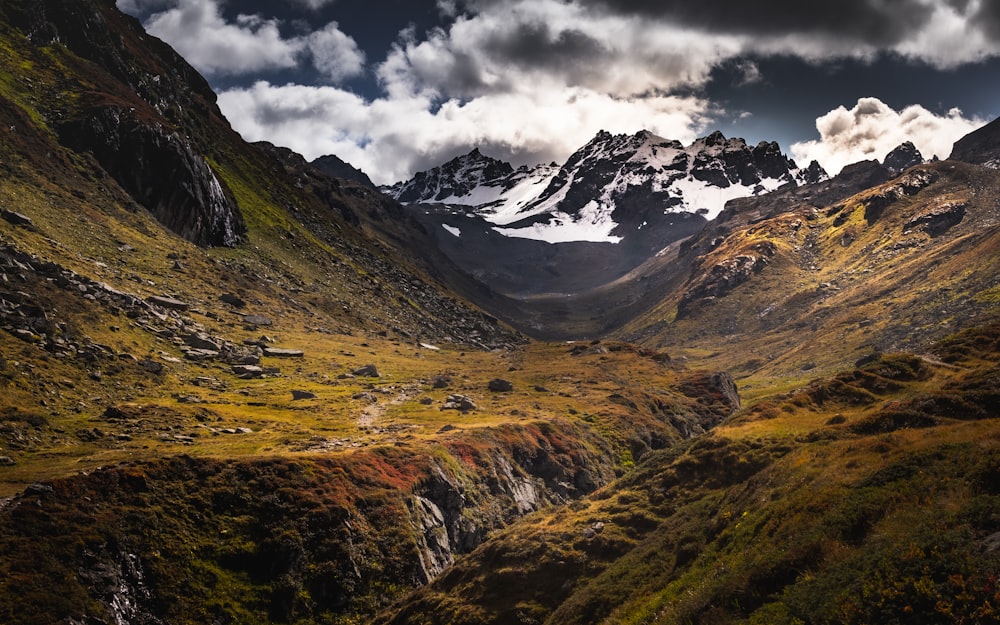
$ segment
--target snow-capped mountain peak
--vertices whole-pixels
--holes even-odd
[[[404,204],[444,204],[479,214],[504,235],[554,242],[577,241],[604,241],[616,243],[649,224],[679,213],[694,213],[713,219],[730,199],[764,193],[788,185],[819,181],[827,176],[815,162],[803,171],[772,142],[762,142],[751,148],[742,138],[727,138],[718,130],[686,146],[644,130],[632,135],[601,132],[571,155],[562,166],[545,165],[514,170],[509,164],[484,156],[477,150],[385,190]]]

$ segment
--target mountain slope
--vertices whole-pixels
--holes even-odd
[[[822,364],[843,366],[872,351],[908,349],[995,314],[1000,262],[1000,218],[996,203],[1000,190],[990,169],[949,161],[915,167],[881,184],[829,204],[790,195],[732,204],[718,221],[682,246],[675,263],[691,268],[689,274],[678,276],[671,294],[644,316],[626,325],[621,335],[679,353],[698,352],[712,355],[708,361],[744,376],[763,372],[789,374],[810,370]]]

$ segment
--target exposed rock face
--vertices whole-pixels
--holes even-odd
[[[894,149],[884,159],[883,166],[895,173],[900,173],[909,168],[923,163],[924,160],[922,155],[912,142],[907,141]]]
[[[139,21],[119,11],[111,0],[5,0],[3,8],[11,25],[22,30],[34,44],[42,46],[56,43],[65,46],[75,54],[102,67],[160,114],[175,120],[189,119],[206,113],[221,119],[222,115],[216,104],[216,96],[206,80],[167,44],[145,33]],[[140,55],[144,63],[135,62]]]
[[[677,318],[682,318],[690,314],[695,302],[724,296],[767,266],[777,250],[774,244],[766,241],[754,245],[751,253],[740,254],[717,262],[707,272],[703,272],[685,292],[678,306]]]
[[[877,193],[870,196],[865,202],[865,219],[870,224],[874,223],[882,214],[887,207],[905,197],[913,195],[933,183],[936,177],[932,172],[924,170],[917,170],[903,175],[893,184]]]
[[[103,168],[140,204],[149,210],[157,220],[182,237],[200,246],[237,245],[246,229],[235,201],[222,185],[204,158],[195,153],[190,143],[177,134],[158,124],[142,121],[132,112],[112,105],[92,111],[87,118],[60,127],[60,140],[74,150],[91,152]]]
[[[1000,119],[998,119],[965,136],[954,144],[950,159],[974,164],[978,164],[993,168],[1000,168]]]
[[[718,372],[711,375],[708,386],[710,390],[721,395],[724,399],[731,407],[734,412],[741,408],[741,401],[735,381],[729,373],[725,372]]]
[[[966,204],[962,202],[952,202],[948,201],[940,204],[911,219],[905,224],[904,229],[909,230],[920,228],[932,236],[939,236],[962,221],[965,215]]]

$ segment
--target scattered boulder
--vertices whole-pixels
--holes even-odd
[[[234,374],[244,379],[250,379],[259,378],[264,375],[264,370],[262,367],[255,365],[243,365],[233,365],[232,370]]]
[[[220,353],[219,351],[207,349],[191,349],[185,352],[185,357],[190,360],[198,362],[214,360],[219,357]]]
[[[190,310],[191,305],[180,300],[165,296],[151,296],[146,300],[150,303],[170,310],[185,311]]]
[[[0,455],[0,466],[11,466],[17,464],[15,460],[11,457],[6,455]]]
[[[513,383],[507,380],[499,378],[495,378],[489,382],[488,387],[491,392],[509,392],[513,391]]]
[[[190,334],[183,339],[185,344],[196,349],[209,350],[217,352],[221,351],[221,342],[213,338],[202,332],[197,332]]]
[[[302,350],[288,349],[271,347],[263,348],[263,354],[264,356],[280,358],[300,358],[304,357],[304,353]]]
[[[467,396],[458,394],[453,394],[448,396],[441,410],[457,410],[463,412],[477,410],[478,408],[474,401]]]
[[[248,314],[243,317],[243,322],[250,325],[259,326],[270,326],[274,323],[271,319],[265,316],[256,314]]]
[[[137,362],[140,368],[152,374],[158,374],[162,372],[165,366],[160,362],[149,359],[144,359]]]
[[[447,375],[439,375],[432,379],[432,387],[435,389],[443,389],[448,387],[451,383],[451,377]]]
[[[32,226],[33,224],[32,220],[29,217],[17,212],[4,209],[0,212],[4,220],[16,226]]]
[[[301,400],[314,399],[317,397],[315,393],[307,391],[299,390],[292,390],[293,401],[297,400]]]
[[[351,371],[352,375],[359,377],[365,377],[376,378],[380,377],[377,367],[373,364],[369,364]]]
[[[225,293],[219,296],[220,301],[235,307],[238,308],[243,308],[246,304],[244,300],[238,296],[234,294],[229,293]]]

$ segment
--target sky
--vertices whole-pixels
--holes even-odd
[[[479,147],[483,153],[519,166],[562,161],[601,130],[631,134],[643,129],[686,144],[715,130],[750,142],[775,141],[803,167],[815,158],[832,175],[849,163],[883,156],[904,141],[912,141],[925,156],[947,157],[954,141],[1000,115],[1000,2],[993,0],[841,0],[834,2],[778,0],[117,0],[118,8],[140,19],[147,31],[170,44],[207,79],[219,95],[219,105],[231,124],[248,141],[266,140],[293,149],[310,160],[331,153],[363,170],[378,184],[390,184]]]

